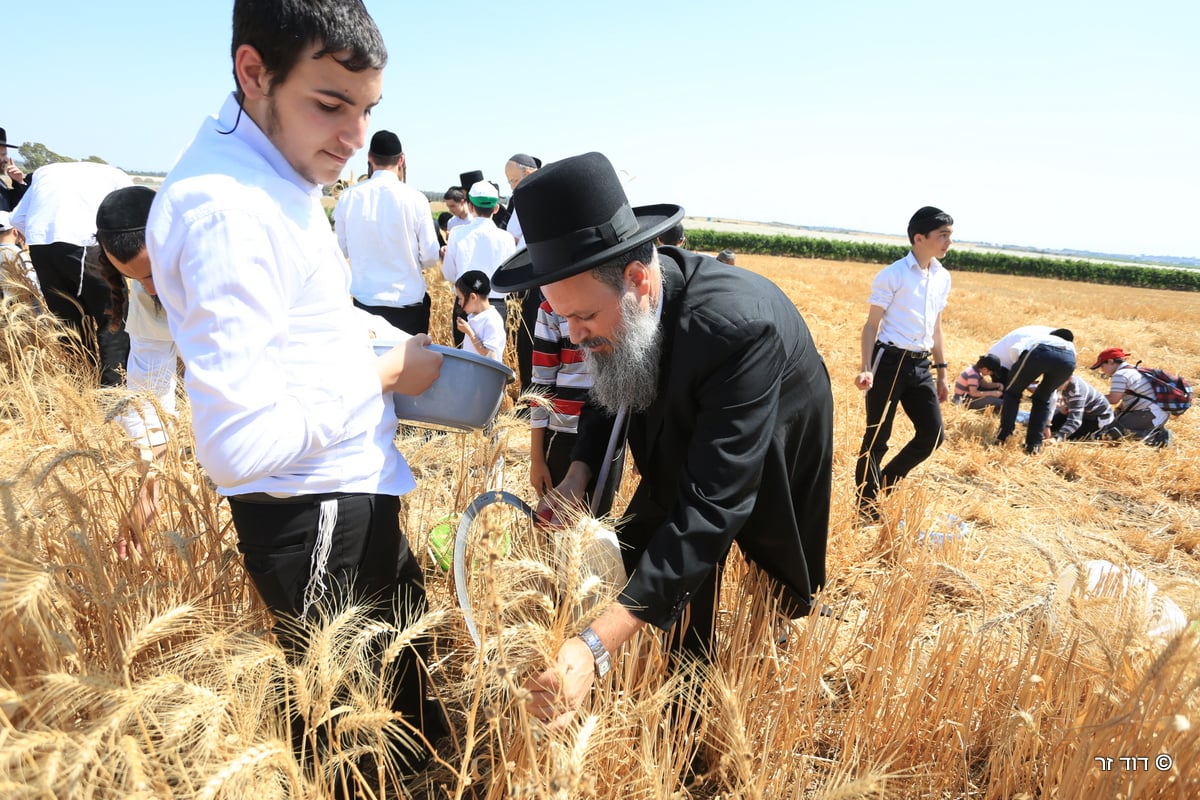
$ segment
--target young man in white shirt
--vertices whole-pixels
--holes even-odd
[[[939,262],[952,245],[953,218],[939,209],[927,206],[918,210],[909,221],[908,234],[912,248],[908,255],[879,272],[872,283],[869,314],[861,334],[861,367],[854,384],[866,393],[866,428],[856,468],[859,513],[866,518],[879,518],[874,504],[880,490],[895,484],[939,447],[944,435],[940,404],[949,397],[941,319],[951,287],[950,274]],[[886,466],[882,466],[898,403],[916,428],[913,437]],[[930,369],[937,371],[936,384]]]
[[[93,240],[97,209],[107,195],[117,189],[132,185],[132,179],[117,167],[91,162],[64,162],[44,165],[35,171],[28,190],[12,214],[12,224],[25,238],[47,308],[67,327],[79,335],[87,356],[98,366],[100,386],[121,386],[130,343],[121,323],[112,326],[109,287],[86,266],[97,257],[98,250]]]
[[[1070,378],[1077,366],[1072,332],[1064,328],[1053,329],[1043,326],[1025,326],[1010,333],[988,351],[998,359],[1007,374],[996,442],[1001,445],[1014,432],[1022,395],[1029,386],[1037,384],[1032,394],[1032,399],[1024,446],[1027,454],[1037,454],[1041,449],[1045,431],[1053,417],[1053,397],[1055,390]]]
[[[452,229],[442,265],[442,275],[453,284],[464,274],[473,270],[481,271],[490,278],[499,266],[517,251],[512,236],[494,224],[493,217],[499,205],[498,189],[489,182],[481,179],[473,184],[468,192],[468,199],[472,212],[472,219],[465,225]],[[506,318],[506,295],[493,290],[489,296],[489,301],[502,318]],[[456,345],[461,344],[462,336],[456,322],[452,322],[452,333]]]
[[[332,183],[365,140],[371,110],[381,99],[386,47],[374,22],[358,0],[315,0],[293,4],[256,0],[234,0],[232,49],[236,88],[217,116],[206,121],[165,181],[152,208],[147,238],[155,285],[185,366],[198,458],[229,503],[246,571],[276,616],[309,618],[323,612],[326,603],[363,602],[373,618],[405,628],[424,610],[423,573],[399,527],[399,496],[414,488],[413,474],[393,444],[397,422],[390,393],[420,394],[436,379],[442,361],[425,335],[408,337],[351,304],[350,273],[321,205],[322,184]],[[383,690],[407,724],[433,738],[424,709],[424,670],[417,653],[404,649]],[[393,738],[387,751],[405,770],[419,768],[428,756],[428,744],[403,734]],[[372,328],[406,341],[376,358],[369,338]],[[307,644],[286,624],[275,629],[288,652],[302,652]]]
[[[402,182],[405,160],[398,135],[382,129],[373,135],[367,157],[369,179],[345,189],[332,213],[339,244],[352,265],[351,293],[357,306],[384,318],[392,325],[410,334],[428,333],[431,304],[422,270],[437,264],[440,248],[429,201],[424,194]]]
[[[130,344],[125,386],[131,391],[153,395],[156,402],[128,403],[117,419],[141,454],[146,466],[165,455],[169,435],[157,409],[162,409],[170,418],[175,416],[178,354],[161,305],[157,300],[150,260],[146,248],[146,227],[155,192],[146,186],[130,186],[112,192],[102,202],[96,214],[96,238],[100,252],[93,269],[109,285],[114,319],[124,318]],[[121,520],[119,535],[114,545],[120,559],[128,558],[132,549],[142,553],[145,530],[155,522],[158,511],[159,489],[156,475],[149,468],[140,484],[132,508]]]

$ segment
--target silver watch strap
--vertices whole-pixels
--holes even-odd
[[[595,663],[596,676],[603,678],[608,673],[611,667],[610,655],[597,634],[588,625],[579,635],[592,653]]]

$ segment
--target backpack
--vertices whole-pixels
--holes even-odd
[[[1135,392],[1128,392],[1137,397],[1154,402],[1172,416],[1180,416],[1192,406],[1193,390],[1186,379],[1158,368],[1143,367],[1139,362],[1134,368],[1149,381],[1154,393],[1154,397],[1147,397]]]

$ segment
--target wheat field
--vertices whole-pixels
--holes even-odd
[[[988,448],[996,418],[947,405],[945,445],[884,500],[885,524],[861,527],[854,512],[852,472],[863,424],[862,397],[852,384],[870,280],[878,266],[739,255],[739,264],[769,275],[796,301],[829,365],[836,403],[834,496],[825,602],[835,613],[792,622],[785,642],[760,575],[732,553],[722,596],[719,648],[714,664],[667,673],[659,636],[645,632],[623,651],[571,728],[551,733],[527,717],[520,683],[614,591],[578,573],[596,522],[582,519],[551,549],[514,516],[485,519],[472,558],[478,645],[469,637],[450,577],[425,558],[430,611],[409,630],[366,624],[353,604],[329,608],[323,623],[309,625],[310,648],[304,662],[290,663],[268,635],[271,621],[242,572],[228,510],[191,456],[185,397],[173,445],[156,472],[163,512],[138,554],[117,558],[118,525],[148,470],[112,419],[128,395],[93,389],[95,378],[47,319],[33,315],[10,284],[0,311],[0,502],[4,540],[0,552],[0,796],[7,798],[312,798],[342,796],[473,798],[1187,798],[1200,796],[1200,665],[1196,622],[1183,632],[1157,624],[1174,605],[1191,622],[1200,613],[1200,410],[1172,421],[1176,444],[1165,451],[1135,445],[1063,444],[1026,457],[1018,443]],[[1035,322],[1072,328],[1083,365],[1103,347],[1120,345],[1151,364],[1200,378],[1200,301],[1196,295],[958,273],[944,323],[952,375],[1014,327]],[[406,427],[397,441],[419,481],[401,512],[415,551],[424,553],[430,529],[486,490],[504,488],[529,500],[527,428],[509,408],[490,433],[431,435]],[[425,773],[399,777],[385,756],[372,776],[355,766],[395,731],[368,654],[382,647],[383,662],[418,635],[435,641],[430,670],[454,731]],[[297,760],[288,737],[289,716],[299,712],[306,728],[329,731],[329,744],[311,759]],[[1136,571],[1109,579],[1096,594],[1080,591],[1072,577],[1099,559]],[[435,339],[448,335],[450,287],[431,272]],[[912,433],[901,415],[892,443]],[[618,510],[636,478],[627,474]]]

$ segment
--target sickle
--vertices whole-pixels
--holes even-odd
[[[457,598],[463,613],[467,628],[477,647],[481,646],[481,639],[473,617],[473,608],[467,591],[466,555],[468,536],[474,521],[483,510],[492,504],[501,503],[511,506],[529,517],[531,521],[535,519],[535,512],[522,500],[509,492],[501,491],[492,491],[477,497],[464,512],[457,530],[453,559],[453,569]]]

